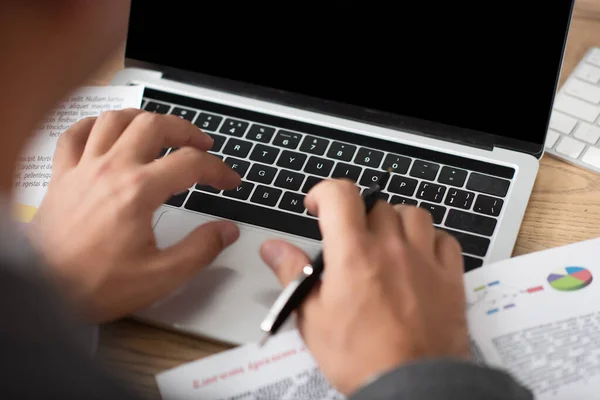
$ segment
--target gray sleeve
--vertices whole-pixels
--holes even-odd
[[[429,360],[416,362],[402,366],[379,377],[355,392],[348,400],[437,400],[458,399],[481,400],[533,400],[533,394],[504,371],[464,361],[443,359],[445,360]]]

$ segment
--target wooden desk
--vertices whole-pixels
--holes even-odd
[[[528,209],[524,218],[514,255],[518,255],[600,236],[600,176],[589,173],[548,156],[544,156]],[[127,320],[123,320],[105,326],[101,329],[99,358],[104,360],[125,379],[150,398],[159,398],[154,379],[154,373],[227,349],[224,345],[168,332]],[[568,43],[561,81],[561,85],[589,47],[600,46],[600,0],[581,0],[577,3]],[[116,58],[100,71],[94,83],[104,83],[121,65],[122,59]]]

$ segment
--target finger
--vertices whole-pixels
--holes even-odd
[[[143,112],[142,110],[130,108],[117,111],[106,111],[100,114],[91,132],[89,142],[85,150],[83,157],[85,159],[101,156],[110,150],[117,141],[123,132],[136,117]]]
[[[391,236],[398,237],[400,234],[401,224],[393,207],[385,201],[379,199],[376,204],[368,215],[368,225],[371,230],[378,235]]]
[[[157,259],[157,264],[165,273],[166,284],[171,287],[176,286],[202,268],[208,265],[225,249],[236,241],[239,237],[239,229],[235,223],[227,221],[221,221],[206,223],[198,228],[177,244],[161,251]]]
[[[260,249],[260,254],[264,262],[270,267],[277,277],[282,286],[286,286],[293,281],[306,265],[310,265],[310,260],[304,252],[298,248],[282,240],[271,240],[264,243]]]
[[[395,208],[401,222],[402,230],[402,235],[416,248],[426,253],[430,253],[434,251],[435,245],[435,233],[432,216],[427,210],[417,207],[405,205],[396,205]]]
[[[200,150],[207,151],[213,146],[214,140],[188,121],[173,115],[164,115],[145,112],[136,117],[125,130],[113,148],[115,153],[123,155],[128,159],[142,163],[146,163],[156,159],[162,148],[167,147],[192,147]]]
[[[333,241],[344,240],[357,235],[361,235],[367,230],[367,222],[365,206],[358,187],[352,182],[348,180],[327,180],[319,183],[311,189],[305,200],[305,204],[309,212],[319,217],[319,226],[324,240]]]
[[[462,247],[456,238],[447,232],[440,229],[435,229],[435,251],[436,257],[439,261],[438,265],[447,267],[454,270],[462,275],[464,271],[462,252]]]
[[[233,189],[241,184],[241,177],[219,158],[211,154],[187,146],[172,154],[142,167],[147,180],[144,191],[144,198],[148,199],[151,204],[158,204],[166,200],[172,195],[180,192],[197,183],[211,186],[222,190]]]
[[[53,162],[53,169],[52,176],[55,177],[59,176],[67,170],[76,166],[80,161],[88,140],[90,133],[93,128],[96,118],[91,117],[82,119],[73,125],[59,136],[56,146]]]

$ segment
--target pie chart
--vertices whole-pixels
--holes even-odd
[[[574,291],[582,289],[589,285],[593,279],[591,272],[586,268],[575,266],[570,266],[565,268],[555,271],[549,275],[547,279],[552,288],[561,291]]]

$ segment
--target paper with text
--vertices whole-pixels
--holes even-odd
[[[249,344],[160,373],[155,377],[163,400],[247,400],[271,399],[292,400],[344,400],[344,397],[332,388],[320,372],[296,329],[273,336],[261,349],[255,344]]]
[[[94,86],[79,88],[57,105],[46,117],[41,123],[28,145],[19,158],[14,179],[14,188],[17,220],[28,223],[35,213],[45,195],[52,172],[52,163],[58,137],[71,126],[83,118],[97,116],[104,111],[131,108],[140,108],[144,89],[142,86]]]
[[[539,400],[565,400],[597,398],[600,388],[600,238],[513,258],[468,273],[465,277],[465,288],[467,297],[469,329],[477,349],[487,364],[502,367],[534,392]]]

